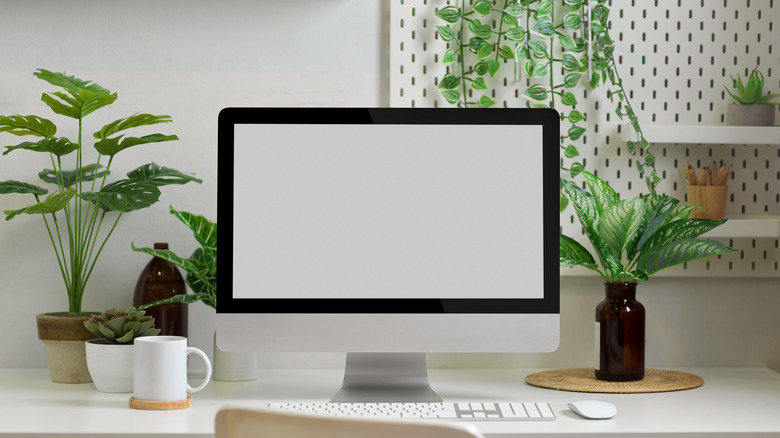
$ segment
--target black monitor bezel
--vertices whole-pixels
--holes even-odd
[[[559,269],[559,155],[560,117],[555,110],[543,108],[507,108],[485,109],[440,108],[305,108],[235,107],[222,109],[218,119],[218,180],[217,219],[221,235],[221,253],[218,259],[218,271],[222,273],[217,293],[217,313],[346,313],[411,313],[415,314],[476,313],[560,314]],[[543,203],[543,266],[544,298],[490,299],[477,298],[469,299],[279,299],[242,299],[232,297],[233,219],[233,197],[234,125],[239,124],[421,124],[540,125],[543,129],[542,179]]]

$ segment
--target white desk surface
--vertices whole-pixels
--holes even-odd
[[[641,434],[645,436],[686,437],[701,436],[780,437],[780,374],[766,368],[684,368],[679,370],[698,374],[706,381],[702,387],[685,391],[651,394],[619,395],[578,393],[541,389],[524,384],[525,375],[539,370],[496,369],[460,370],[430,370],[430,377],[433,388],[448,401],[476,400],[493,401],[511,400],[549,402],[557,417],[556,421],[504,422],[476,422],[477,426],[489,436],[511,437],[532,434],[549,438],[580,434],[594,434],[617,437]],[[27,438],[50,436],[208,437],[213,435],[215,414],[222,406],[261,407],[267,401],[326,401],[340,386],[342,374],[341,370],[279,370],[261,371],[258,380],[251,382],[212,382],[202,391],[193,395],[193,408],[174,411],[141,411],[128,408],[129,394],[111,394],[98,392],[92,384],[52,384],[46,369],[2,369],[0,373],[0,437],[23,435]],[[570,412],[566,406],[568,401],[585,398],[599,398],[614,402],[619,413],[611,420],[585,420]]]

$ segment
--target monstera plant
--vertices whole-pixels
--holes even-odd
[[[16,115],[0,116],[0,132],[33,138],[18,144],[6,146],[3,155],[24,151],[46,154],[50,160],[50,167],[38,172],[38,179],[53,186],[52,190],[25,182],[10,180],[0,182],[0,193],[29,194],[35,201],[22,208],[4,211],[8,221],[23,215],[33,215],[41,219],[52,246],[67,293],[70,313],[81,313],[83,294],[97,261],[113,231],[125,213],[151,206],[158,201],[161,186],[201,181],[191,175],[152,163],[143,165],[128,173],[125,178],[110,182],[108,178],[116,156],[128,148],[154,143],[178,140],[176,135],[154,133],[136,137],[127,135],[127,131],[140,127],[172,122],[170,116],[137,113],[114,121],[93,132],[93,148],[97,153],[93,162],[88,161],[87,144],[85,118],[94,112],[110,105],[116,101],[117,95],[94,82],[39,68],[33,75],[60,90],[41,94],[41,100],[56,114],[75,121],[77,136],[74,140],[58,135],[58,128],[54,122],[36,115]]]

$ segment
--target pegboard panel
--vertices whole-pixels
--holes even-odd
[[[616,42],[615,54],[628,96],[641,124],[724,124],[726,108],[730,101],[723,86],[730,83],[730,76],[744,76],[757,66],[765,76],[765,91],[780,92],[780,56],[776,27],[780,21],[780,7],[775,0],[610,0],[610,34]],[[685,185],[680,166],[689,163],[698,168],[714,163],[733,164],[735,170],[729,185],[728,214],[780,213],[780,145],[708,144],[667,144],[653,143],[650,150],[657,156],[656,168],[663,181],[658,188],[659,192],[685,200]],[[460,0],[392,0],[390,29],[390,105],[396,107],[450,107],[437,89],[438,81],[448,70],[440,61],[447,44],[437,36],[436,26],[445,24],[433,15],[436,10],[448,5],[460,6]],[[606,180],[626,199],[647,190],[636,169],[635,157],[629,154],[619,132],[624,129],[604,86],[592,90],[585,85],[576,89],[577,109],[586,114],[587,134],[575,144],[581,152],[585,168]],[[667,269],[655,275],[676,276],[741,276],[780,277],[780,244],[776,238],[739,239],[722,239],[738,251],[721,257],[714,257]],[[492,96],[498,107],[528,107],[530,103],[519,95],[531,82],[518,72],[513,62],[505,61],[493,81],[502,86]],[[560,217],[562,232],[586,242],[579,224],[570,207]],[[578,275],[591,271],[564,269],[561,275]],[[563,11],[567,8],[562,0],[556,0],[556,10]]]

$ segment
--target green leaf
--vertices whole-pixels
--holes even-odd
[[[448,103],[452,104],[456,104],[459,100],[460,96],[460,92],[456,90],[442,90],[442,95]]]
[[[446,65],[457,61],[458,57],[454,50],[450,49],[447,49],[444,54],[442,58],[442,64]]]
[[[51,194],[43,201],[19,210],[8,210],[3,212],[6,214],[6,221],[10,220],[20,214],[51,214],[63,209],[67,206],[72,197],[76,195],[76,190],[69,188],[61,192],[55,192]]]
[[[517,26],[519,23],[518,19],[513,16],[509,14],[502,14],[502,21],[510,26]]]
[[[471,83],[471,87],[476,90],[484,90],[488,88],[486,83],[485,82],[484,78],[480,77],[478,77]]]
[[[566,28],[573,30],[579,30],[580,24],[581,23],[580,14],[577,12],[570,12],[564,16],[564,24]]]
[[[495,104],[494,100],[488,96],[482,95],[484,96],[481,96],[478,102],[478,106],[481,108],[486,108],[490,107]]]
[[[6,150],[2,154],[6,155],[15,150],[21,149],[25,150],[50,153],[59,156],[64,156],[78,149],[78,145],[72,142],[68,139],[64,137],[47,137],[35,142],[23,142],[14,146],[6,146]]]
[[[574,72],[572,73],[568,73],[564,78],[564,82],[567,88],[575,88],[579,83],[583,74],[578,72]]]
[[[666,221],[666,218],[662,218],[661,225],[656,227],[656,230],[649,235],[642,248],[642,255],[639,260],[640,264],[644,262],[645,258],[671,242],[689,238],[696,238],[722,224],[726,222],[725,220],[689,219]],[[671,209],[667,215],[672,214],[675,209]],[[649,226],[647,231],[651,231]]]
[[[502,45],[499,50],[499,56],[504,59],[513,59],[514,57],[514,51],[507,45]]]
[[[529,73],[528,73],[530,77],[535,78],[543,77],[547,76],[548,72],[548,64],[546,63],[536,63],[533,68],[533,70]]]
[[[702,240],[691,238],[687,238],[681,240],[670,242],[646,257],[640,264],[640,268],[650,275],[668,267],[706,257],[723,254],[734,251],[734,250],[715,240]]]
[[[520,27],[514,27],[506,32],[505,36],[511,41],[520,42],[525,41],[526,37],[527,37],[527,33],[524,28]]]
[[[105,92],[95,92],[79,88],[75,90],[68,90],[67,94],[62,92],[42,93],[41,100],[51,108],[55,113],[76,119],[81,119],[100,108],[112,104],[117,98],[116,93],[112,94]]]
[[[21,194],[27,194],[42,195],[48,193],[47,189],[41,187],[26,183],[12,180],[9,180],[0,182],[0,194],[8,194],[12,193]]]
[[[443,41],[450,41],[454,38],[455,34],[454,30],[448,26],[436,26],[436,28],[439,34]]]
[[[564,152],[564,156],[567,158],[573,158],[579,155],[579,153],[577,149],[574,145],[569,145],[565,148]]]
[[[570,71],[577,71],[583,66],[574,54],[568,53],[564,53],[562,57],[562,64],[565,70]]]
[[[174,169],[160,166],[155,163],[148,163],[133,170],[127,173],[128,179],[140,181],[148,182],[157,186],[161,186],[174,184],[181,185],[192,182],[202,183],[202,180],[197,178],[192,174],[187,174]]]
[[[483,16],[489,15],[493,8],[492,6],[492,2],[488,0],[479,0],[473,5],[473,10]]]
[[[177,135],[165,135],[157,133],[139,137],[125,137],[121,135],[117,137],[107,138],[102,139],[95,143],[94,147],[100,154],[105,155],[112,156],[123,150],[134,146],[151,143],[178,140]]]
[[[543,19],[545,20],[538,21],[534,27],[533,26],[533,31],[545,38],[549,38],[555,35],[553,23],[548,19]]]
[[[40,137],[51,137],[55,135],[57,129],[53,122],[43,118],[33,115],[24,116],[18,115],[0,116],[0,132],[7,132],[18,136],[27,135],[32,135]]]
[[[474,35],[474,36],[482,39],[486,39],[490,38],[491,34],[491,27],[488,25],[482,25],[480,21],[475,19],[469,22],[469,29]]]
[[[485,43],[480,46],[478,51],[477,54],[478,59],[483,59],[489,56],[493,53],[493,50],[490,44]]]
[[[560,234],[560,251],[559,264],[561,267],[574,266],[583,266],[597,271],[598,267],[592,255],[590,253],[586,248],[570,237]]]
[[[496,76],[495,75],[498,71],[500,67],[500,63],[495,59],[491,59],[487,61],[488,72],[492,78],[493,77]]]
[[[567,92],[562,96],[561,103],[564,105],[569,106],[573,106],[577,104],[578,103],[576,98],[573,93],[569,92]]]
[[[37,77],[51,84],[71,91],[75,91],[78,89],[82,89],[94,92],[100,92],[109,93],[108,90],[89,80],[84,80],[71,76],[67,76],[65,73],[53,72],[43,69],[39,69],[33,74]]]
[[[38,173],[39,178],[45,182],[58,185],[62,185],[64,187],[69,187],[77,183],[80,177],[82,182],[88,182],[108,174],[108,171],[99,172],[98,170],[103,167],[93,163],[83,166],[78,170],[57,172],[50,169],[45,169]]]
[[[632,245],[634,248],[640,226],[645,216],[646,204],[638,197],[628,201],[620,201],[605,210],[599,217],[597,229],[602,240],[616,257],[619,261],[623,254],[632,251]]]
[[[80,195],[82,199],[99,205],[101,209],[108,211],[120,211],[124,212],[142,209],[150,206],[158,201],[160,195],[160,191],[154,184],[146,182],[133,180],[120,180],[107,185],[99,192],[85,192]]]
[[[93,135],[95,139],[102,139],[121,131],[127,129],[141,126],[145,126],[163,123],[170,123],[172,120],[170,116],[166,115],[136,114],[126,118],[117,120],[104,126],[101,130],[94,133]]]
[[[487,60],[478,60],[474,65],[474,70],[478,75],[483,76],[488,73],[488,67]]]
[[[448,6],[441,9],[434,14],[437,17],[441,19],[446,22],[453,24],[458,22],[461,17],[459,11],[453,6]]]
[[[451,73],[447,73],[442,79],[438,86],[439,89],[445,90],[449,90],[457,88],[460,84],[460,78]]]
[[[582,172],[591,193],[594,198],[598,213],[601,214],[609,208],[616,204],[620,201],[618,194],[604,181],[592,174],[586,171]]]
[[[530,49],[533,56],[538,59],[546,59],[548,54],[547,52],[548,46],[544,41],[532,41],[528,43],[529,49]]]
[[[537,8],[536,15],[537,20],[541,17],[549,16],[552,12],[553,8],[553,4],[552,0],[541,0]]]
[[[517,45],[515,51],[515,59],[518,64],[529,58],[529,53],[527,48],[523,45]]]
[[[557,37],[558,35],[558,40],[563,48],[571,50],[576,50],[577,46],[573,37],[566,33],[560,32],[556,32]]]
[[[572,110],[569,114],[567,118],[570,123],[576,123],[585,119],[581,112],[577,110]]]
[[[523,96],[533,101],[540,102],[546,101],[548,97],[547,91],[545,87],[539,84],[535,84],[530,87],[523,92]]]
[[[525,8],[520,4],[518,3],[514,3],[510,5],[503,11],[506,14],[510,15],[518,19],[522,17],[524,13]]]
[[[576,141],[577,140],[586,132],[585,128],[578,126],[572,126],[568,131],[568,135],[569,139]]]
[[[593,196],[583,190],[572,182],[561,180],[561,185],[564,193],[568,196],[577,215],[580,223],[583,227],[589,239],[594,243],[592,236],[596,236],[595,229],[595,225],[599,215],[597,207]]]
[[[202,259],[206,265],[210,274],[215,274],[217,267],[217,223],[209,220],[203,216],[176,210],[170,206],[170,212],[175,216],[192,231],[195,238],[201,246],[203,251]]]

